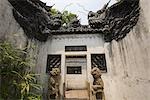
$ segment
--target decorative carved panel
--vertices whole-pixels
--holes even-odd
[[[84,46],[65,46],[65,51],[67,52],[80,51],[87,51],[87,46],[83,45]]]
[[[92,69],[93,67],[97,67],[103,72],[107,72],[107,67],[106,63],[105,54],[91,54],[91,63]]]
[[[60,68],[61,66],[61,55],[48,55],[47,60],[47,64],[46,73],[47,73],[53,69],[51,68]]]
[[[67,74],[82,74],[82,67],[80,66],[67,66]]]

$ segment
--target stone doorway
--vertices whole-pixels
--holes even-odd
[[[68,90],[73,90],[86,89],[87,87],[87,62],[86,55],[70,55],[72,56],[68,55],[70,56],[66,56],[65,65],[65,71],[66,69],[65,78],[65,89]]]

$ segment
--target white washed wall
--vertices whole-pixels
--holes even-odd
[[[4,40],[4,39],[13,43],[16,47],[20,48],[24,48],[24,47],[26,44],[27,39],[22,28],[20,26],[16,21],[14,17],[13,18],[12,8],[11,4],[6,0],[0,0],[0,40]]]
[[[66,35],[54,36],[50,38],[46,43],[34,41],[37,46],[36,50],[38,57],[34,59],[36,59],[36,66],[35,71],[41,74],[40,80],[44,87],[43,89],[44,93],[42,94],[46,95],[47,83],[46,66],[47,58],[47,54],[62,54],[62,69],[65,65],[65,55],[68,55],[68,53],[65,53],[64,48],[65,45],[87,45],[89,51],[80,53],[81,54],[87,54],[88,59],[87,64],[89,66],[91,65],[90,58],[90,53],[106,53],[107,67],[108,71],[107,73],[103,73],[102,77],[104,81],[105,88],[104,88],[106,100],[150,100],[150,72],[150,43],[149,45],[150,39],[150,9],[149,11],[150,4],[150,0],[140,0],[141,9],[141,13],[139,21],[135,28],[122,40],[118,42],[112,41],[110,44],[104,43],[100,35],[95,34],[91,35],[90,34],[82,35]],[[26,43],[26,38],[22,29],[19,25],[15,20],[12,13],[12,7],[7,0],[0,0],[0,40],[5,38],[17,45],[20,48],[24,47]],[[89,80],[93,80],[90,74],[88,75]],[[79,54],[77,51],[71,54]],[[87,68],[88,72],[90,72],[90,67]],[[63,76],[61,80],[63,83]],[[65,73],[60,73],[63,75]]]
[[[122,40],[118,42],[114,41],[113,41],[109,44],[105,44],[107,61],[108,65],[108,73],[104,75],[103,76],[105,87],[105,92],[106,100],[150,100],[150,50],[150,17],[149,19],[150,13],[150,9],[149,11],[150,4],[150,0],[140,0],[141,10],[141,14],[139,20],[137,24],[131,32]]]
[[[92,83],[93,78],[90,74],[91,68],[91,54],[96,53],[105,53],[104,46],[104,41],[102,37],[102,35],[98,34],[75,34],[73,35],[54,35],[48,39],[49,40],[45,43],[43,43],[39,44],[39,51],[37,63],[37,67],[36,70],[37,72],[42,74],[41,80],[43,83],[45,93],[46,93],[47,87],[47,80],[48,74],[47,76],[46,71],[47,55],[50,54],[61,54],[61,83],[64,83],[65,67],[65,56],[68,55],[87,55],[87,72],[90,72],[87,75],[89,81],[90,79]],[[79,52],[65,52],[65,46],[75,46],[77,45],[86,45],[87,47],[87,51]],[[61,84],[60,88],[61,94],[63,91],[62,84]]]

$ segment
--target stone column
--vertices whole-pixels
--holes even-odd
[[[91,97],[91,90],[90,92],[91,88],[91,87],[93,79],[91,73],[91,54],[89,53],[87,53],[87,75],[88,89],[89,97]]]
[[[64,94],[64,90],[65,76],[65,71],[66,73],[65,68],[65,54],[62,54],[61,57],[61,74],[60,85],[59,89],[60,87],[60,93],[62,97]]]

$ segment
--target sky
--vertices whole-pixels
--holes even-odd
[[[50,6],[54,5],[53,8],[55,8],[62,12],[62,11],[67,10],[78,15],[78,19],[80,19],[82,25],[87,25],[88,23],[87,16],[89,11],[91,11],[95,12],[103,7],[109,0],[40,0],[44,2],[44,3],[48,3],[46,4]],[[111,0],[110,5],[114,4],[117,1],[115,0]]]

